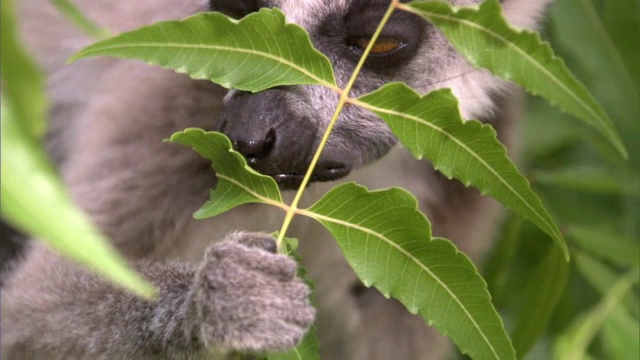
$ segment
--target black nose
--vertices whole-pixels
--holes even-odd
[[[253,138],[235,137],[232,139],[234,148],[245,157],[249,165],[253,167],[257,165],[260,160],[266,158],[272,152],[276,138],[276,133],[274,129],[269,129],[264,137],[260,138]]]
[[[254,94],[239,92],[230,93],[220,110],[220,123],[219,130],[227,135],[233,143],[235,149],[245,157],[249,166],[262,173],[273,177],[283,189],[294,189],[299,187],[313,156],[319,125],[312,115],[313,109],[305,109],[299,96],[284,88],[275,88]],[[341,159],[333,158],[330,160],[321,160],[312,178],[313,181],[326,181],[338,179],[348,174],[350,168]]]

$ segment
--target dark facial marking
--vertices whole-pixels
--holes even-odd
[[[231,17],[238,19],[243,17],[253,12],[258,11],[261,7],[265,7],[266,5],[263,0],[209,0],[210,10],[214,11],[218,11],[223,13]]]
[[[329,15],[323,22],[319,30],[320,34],[330,38],[338,38],[341,46],[344,50],[341,57],[354,63],[358,61],[363,51],[363,46],[372,36],[389,5],[390,0],[354,0],[345,14],[339,14]],[[403,65],[415,56],[419,45],[423,42],[424,30],[426,22],[418,16],[401,11],[396,11],[391,17],[382,32],[378,44],[382,41],[397,43],[397,46],[389,47],[389,51],[382,51],[378,53],[371,53],[364,67],[371,70],[384,72],[384,70]]]

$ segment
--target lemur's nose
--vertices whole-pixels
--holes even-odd
[[[268,156],[268,155],[273,149],[276,138],[276,133],[274,129],[269,129],[264,137],[260,138],[250,137],[252,138],[236,137],[232,139],[234,148],[244,156],[251,167],[256,166],[259,160]]]
[[[304,105],[304,100],[293,88],[280,87],[253,94],[240,91],[232,91],[226,96],[220,111],[219,131],[225,133],[232,141],[235,149],[245,157],[249,166],[262,173],[273,177],[283,189],[295,189],[300,185],[313,156],[319,126],[313,115],[313,109]],[[349,174],[350,168],[341,156],[335,156],[330,159],[323,159],[316,168],[312,177],[312,181],[331,181]]]

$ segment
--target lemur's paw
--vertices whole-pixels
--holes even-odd
[[[226,347],[237,350],[284,350],[295,346],[302,338],[314,320],[315,312],[309,301],[310,290],[306,284],[296,276],[297,268],[296,262],[286,256],[275,253],[276,247],[275,241],[268,235],[261,233],[236,232],[230,235],[223,241],[210,247],[196,277],[198,292],[196,299],[198,312],[202,322],[201,335],[206,344]]]

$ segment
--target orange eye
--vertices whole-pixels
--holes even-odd
[[[393,52],[403,46],[404,44],[403,42],[392,38],[378,38],[378,39],[371,49],[371,54],[377,55],[381,55]],[[370,43],[371,38],[357,38],[354,43],[360,48],[364,50]]]

